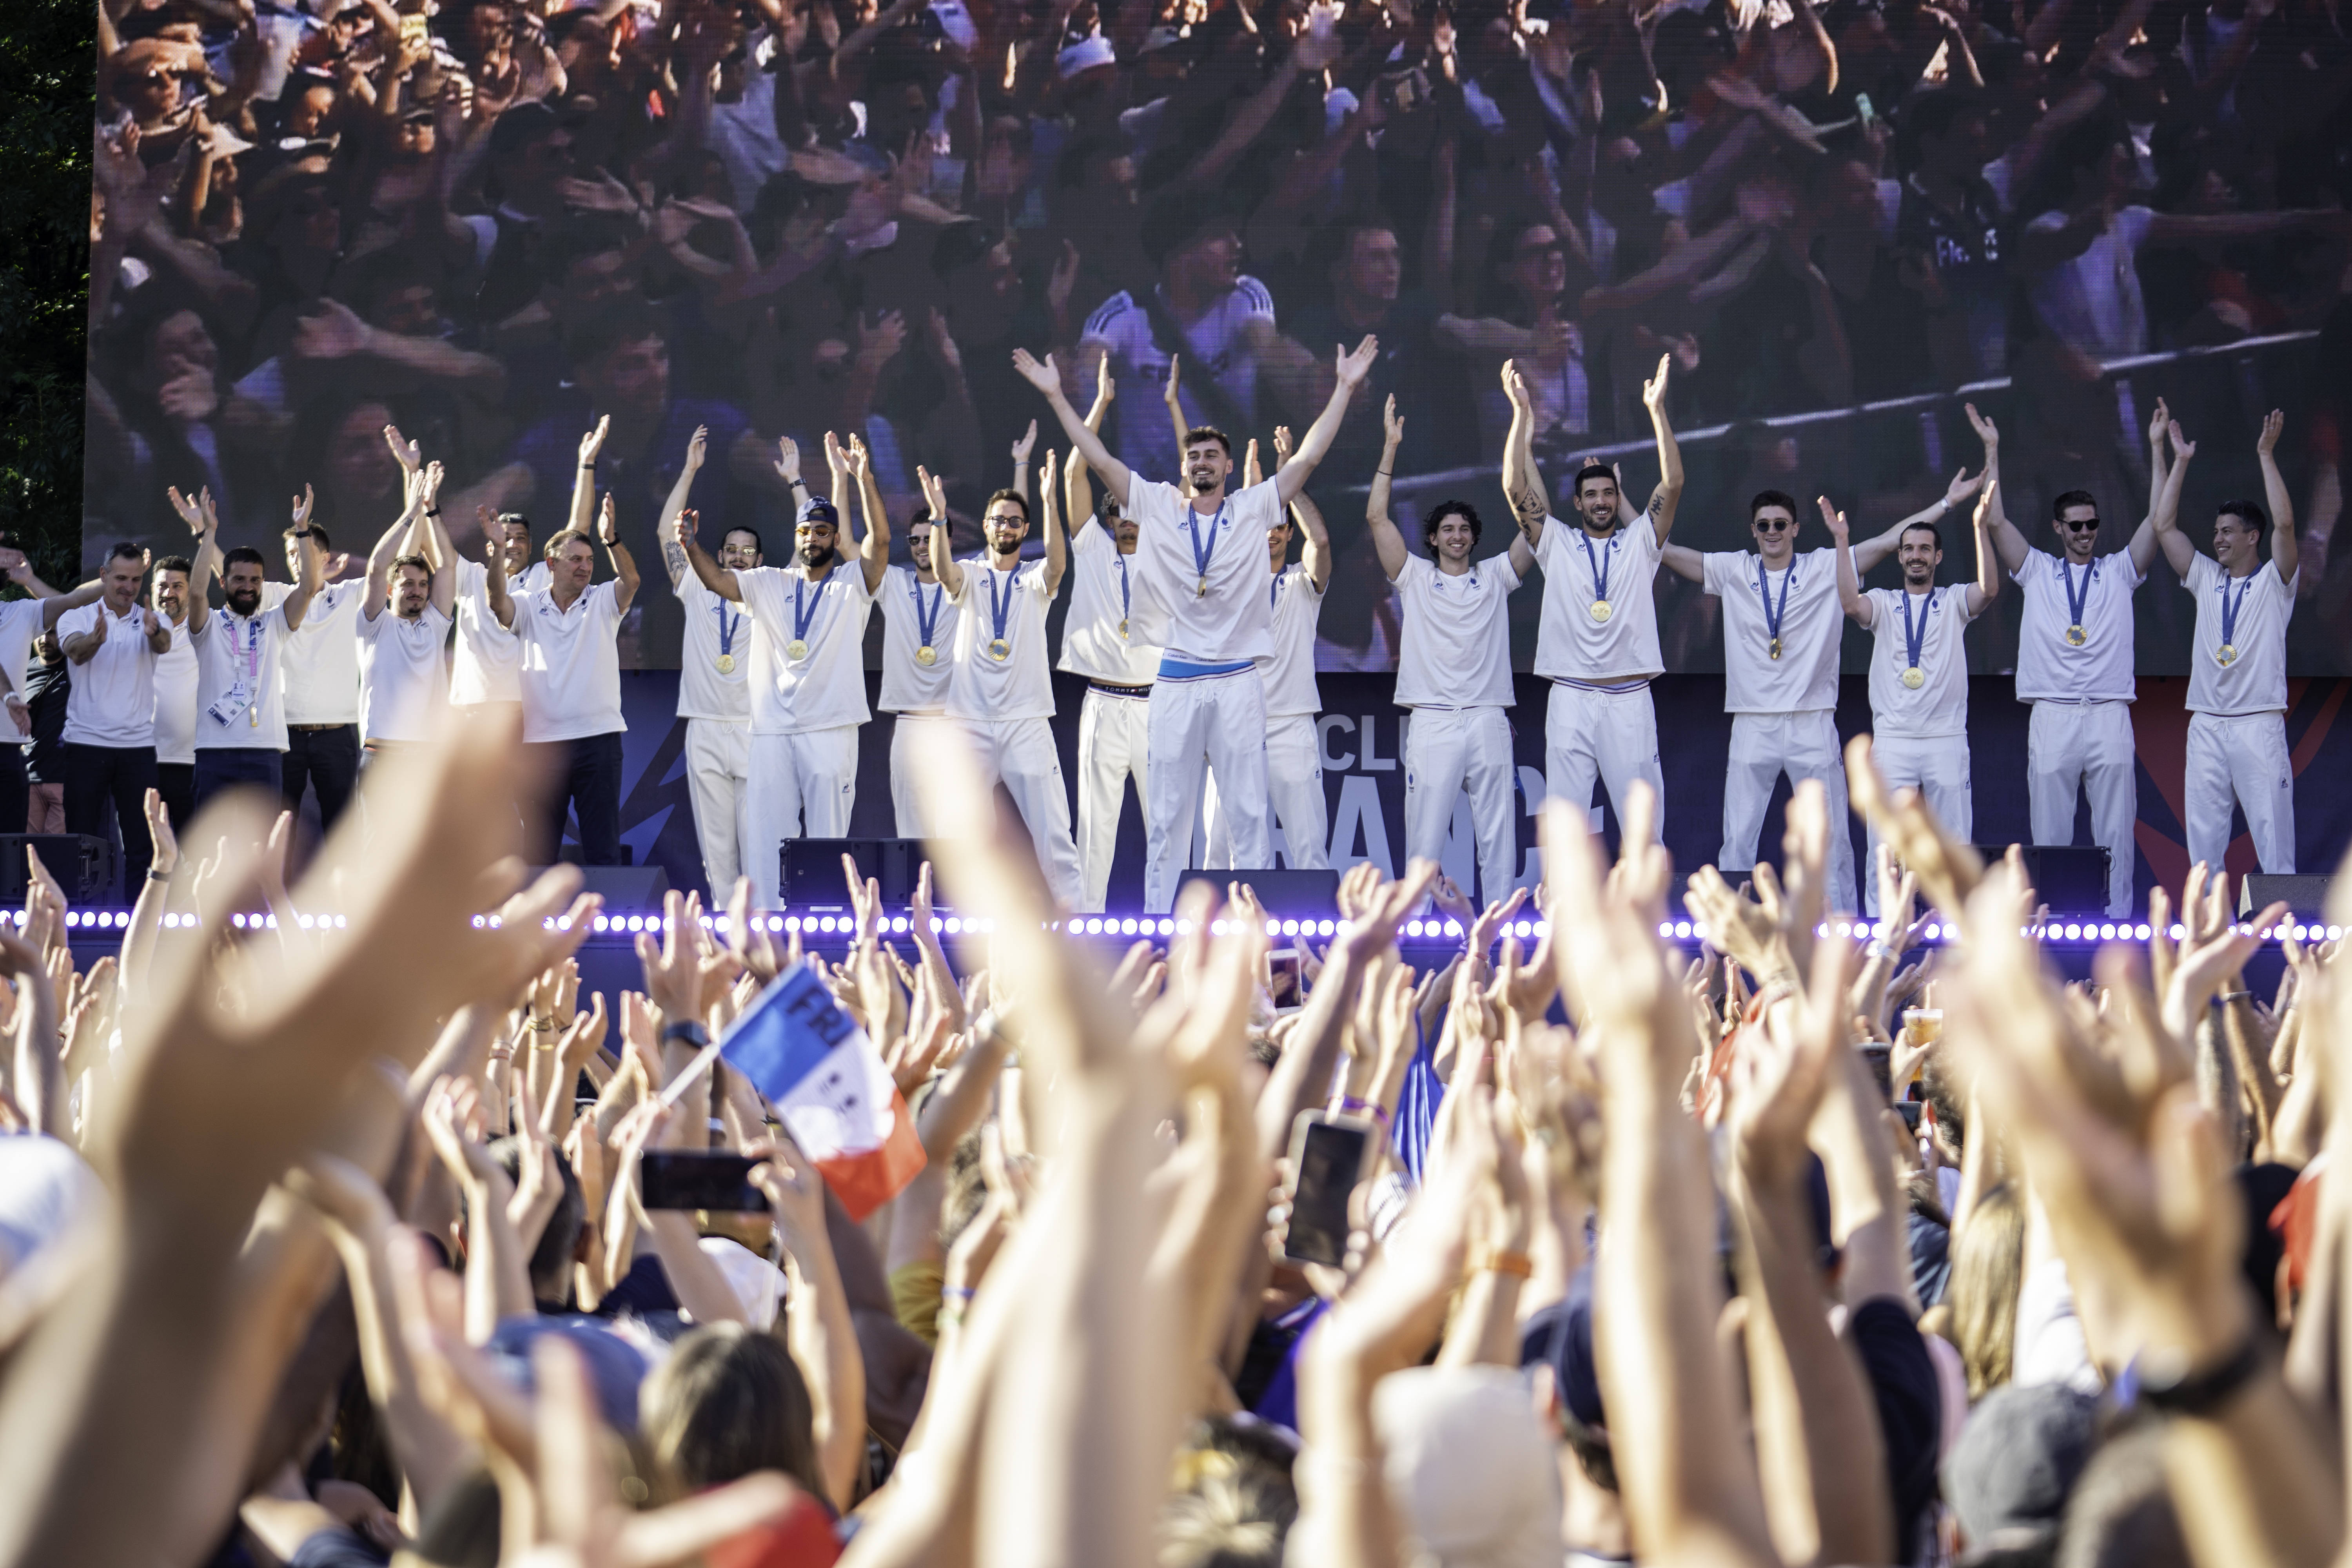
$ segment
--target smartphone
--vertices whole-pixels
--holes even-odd
[[[747,1181],[748,1173],[761,1161],[736,1154],[671,1150],[646,1152],[641,1160],[642,1201],[646,1209],[740,1211],[765,1211],[769,1206],[767,1196]]]
[[[1909,1100],[1896,1102],[1895,1109],[1902,1117],[1908,1129],[1916,1134],[1919,1129],[1923,1106],[1921,1102]]]
[[[1866,130],[1872,123],[1875,117],[1871,99],[1867,93],[1857,93],[1853,100],[1859,122]]]
[[[1295,1010],[1303,1001],[1303,979],[1300,952],[1296,947],[1273,951],[1269,955],[1271,978],[1270,990],[1272,1003],[1277,1011]]]
[[[1293,1181],[1289,1217],[1284,1243],[1285,1257],[1293,1261],[1339,1267],[1344,1262],[1349,1231],[1349,1199],[1362,1174],[1372,1135],[1372,1124],[1367,1120],[1308,1110],[1296,1119],[1289,1150]]]

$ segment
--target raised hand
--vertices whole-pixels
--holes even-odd
[[[1107,405],[1115,399],[1117,384],[1111,369],[1110,356],[1107,353],[1097,360],[1097,400]]]
[[[1981,415],[1973,404],[1964,404],[1964,410],[1971,427],[1989,454],[1997,451],[2000,437],[1997,426],[1990,417]]]
[[[1392,394],[1387,397],[1383,412],[1383,426],[1384,439],[1388,447],[1392,449],[1402,441],[1404,428],[1404,419],[1399,411],[1396,396]]]
[[[1168,374],[1163,388],[1163,402],[1172,409],[1181,407],[1180,387],[1181,384],[1181,354],[1171,353]]]
[[[1038,435],[1038,422],[1033,418],[1023,435],[1012,443],[1011,455],[1016,465],[1026,465],[1030,460],[1032,452]]]
[[[1653,413],[1659,411],[1664,405],[1667,395],[1670,371],[1673,356],[1670,353],[1661,355],[1655,376],[1644,382],[1642,395],[1644,406]]]
[[[1981,470],[1974,476],[1969,476],[1963,465],[1948,485],[1944,497],[1948,507],[1956,507],[1971,496],[1977,494],[1983,486],[1990,469]]]
[[[610,416],[600,417],[596,426],[582,437],[578,447],[578,460],[583,467],[596,463],[610,429]]]
[[[290,500],[291,529],[298,533],[307,529],[315,506],[315,496],[311,485],[306,483],[302,493]]]
[[[698,471],[706,460],[709,434],[707,426],[698,426],[689,438],[685,457],[685,466],[689,472]]]
[[[791,437],[781,437],[778,443],[779,455],[774,464],[775,470],[789,487],[798,485],[802,480],[801,456],[796,443]]]
[[[1295,448],[1295,443],[1292,432],[1287,426],[1277,425],[1273,435],[1273,446],[1276,456],[1277,468],[1287,464]]]
[[[387,446],[405,475],[415,475],[421,461],[421,451],[418,442],[404,438],[395,426],[387,423],[383,432]]]
[[[2151,447],[2160,449],[2171,425],[2171,417],[2164,398],[2158,397],[2147,428],[2147,437]]]
[[[597,525],[597,535],[600,542],[608,546],[617,543],[618,536],[615,506],[613,494],[608,490],[603,497]]]
[[[2257,454],[2263,458],[2272,458],[2284,429],[2284,416],[2282,410],[2273,409],[2265,417],[2257,443]]]
[[[1377,359],[1379,347],[1377,336],[1367,334],[1352,351],[1339,350],[1337,354],[1336,372],[1339,383],[1351,389],[1360,385]]]
[[[167,489],[167,497],[173,510],[188,527],[192,533],[200,537],[209,531],[211,512],[208,489],[201,491],[199,500],[190,500],[174,486]]]
[[[1834,544],[1840,546],[1847,545],[1850,536],[1848,524],[1844,514],[1833,507],[1826,496],[1820,496],[1817,500],[1823,521]]]
[[[1013,363],[1017,373],[1034,388],[1050,395],[1060,391],[1059,373],[1050,353],[1041,361],[1031,355],[1025,349],[1016,348],[1013,353]]]

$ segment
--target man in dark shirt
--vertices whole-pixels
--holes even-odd
[[[69,667],[53,628],[43,632],[34,645],[35,658],[26,677],[25,694],[32,726],[28,752],[29,807],[25,831],[31,833],[63,833],[66,829],[63,800],[64,771],[62,734],[70,687]]]

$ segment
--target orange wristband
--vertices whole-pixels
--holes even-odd
[[[1476,1267],[1481,1269],[1515,1276],[1522,1279],[1531,1279],[1534,1266],[1531,1258],[1524,1252],[1497,1250],[1482,1258]]]

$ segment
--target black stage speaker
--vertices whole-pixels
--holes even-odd
[[[1181,902],[1184,886],[1197,880],[1210,883],[1222,902],[1229,883],[1237,881],[1248,885],[1269,913],[1294,917],[1309,914],[1321,918],[1335,914],[1340,873],[1333,869],[1257,868],[1246,870],[1187,870],[1181,876],[1177,897]]]
[[[25,850],[27,845],[36,850],[70,903],[78,904],[111,904],[116,900],[118,880],[114,846],[108,840],[86,834],[0,834],[0,905],[22,906],[30,871]]]
[[[2055,913],[2092,913],[2104,910],[2107,903],[2108,854],[2103,847],[2022,845],[2021,849],[2027,876],[2036,891],[2039,902]],[[1989,866],[2005,858],[2009,846],[1977,845],[1976,849]]]
[[[580,866],[583,879],[582,891],[602,896],[606,912],[636,910],[658,910],[670,887],[666,869],[658,864],[645,866]],[[532,879],[546,868],[532,868]]]
[[[876,880],[885,905],[905,905],[911,900],[925,856],[922,839],[907,838],[799,838],[786,840],[782,847],[781,886],[785,904],[847,909],[848,897],[840,859],[845,852],[856,861],[862,877]]]
[[[2333,879],[2328,875],[2281,875],[2250,874],[2242,878],[2238,913],[2250,917],[2277,901],[2287,902],[2291,915],[2306,923],[2323,919]]]

